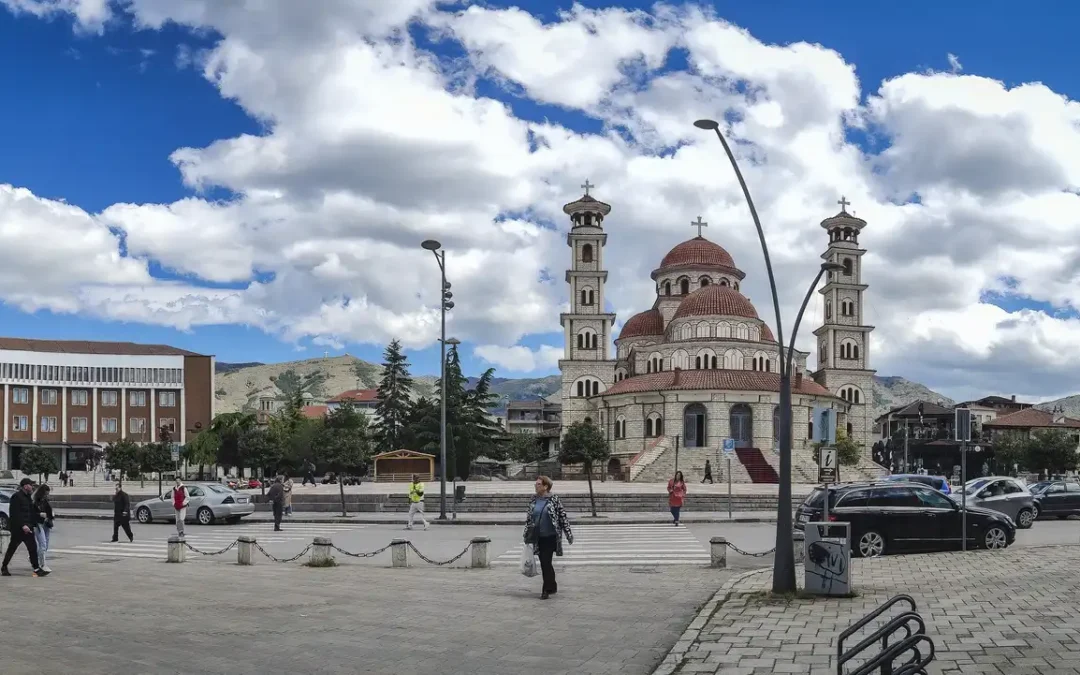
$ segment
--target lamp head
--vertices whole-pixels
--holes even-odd
[[[451,337],[446,339],[446,344],[452,346],[450,347],[455,347],[461,344],[461,341],[453,337]]]
[[[694,122],[694,126],[700,129],[707,130],[715,130],[719,128],[719,125],[717,121],[709,119],[700,119]]]
[[[427,250],[433,251],[438,251],[441,247],[441,243],[436,240],[430,239],[422,242],[421,247]]]

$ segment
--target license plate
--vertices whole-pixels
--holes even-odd
[[[248,498],[244,497],[237,499],[238,503],[246,503],[248,502]]]

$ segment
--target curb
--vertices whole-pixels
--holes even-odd
[[[333,523],[398,525],[407,518],[407,513],[403,512],[400,520],[378,519],[370,519],[359,516],[313,518],[295,515],[282,521],[286,522],[308,524],[324,524]],[[593,525],[600,524],[623,525],[650,524],[671,524],[670,517],[659,516],[628,519],[610,519],[602,516],[594,518],[590,516],[572,517],[572,522],[577,525]],[[483,519],[464,517],[444,520],[430,519],[429,524],[446,526],[459,525],[505,525],[518,526],[522,525],[522,518]],[[679,522],[686,524],[732,524],[777,523],[776,518],[755,517],[711,518],[693,518],[683,516]],[[110,520],[114,517],[111,512],[103,509],[101,513],[57,514],[56,518],[66,520]],[[273,521],[268,518],[246,518],[240,522],[254,523],[268,523]]]
[[[725,582],[708,602],[702,608],[686,629],[661,663],[652,671],[652,675],[673,675],[682,665],[687,653],[699,636],[701,631],[716,612],[730,597],[736,586],[745,580],[756,575],[768,573],[768,568],[748,571],[738,574]]]

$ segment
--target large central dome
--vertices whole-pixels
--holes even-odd
[[[672,319],[701,316],[733,316],[754,319],[759,319],[755,308],[748,298],[732,288],[714,284],[699,289],[686,296],[679,305]]]
[[[732,256],[723,248],[717,244],[702,237],[696,238],[680,243],[666,254],[660,264],[660,268],[687,265],[698,266],[718,266],[731,267],[735,266]]]

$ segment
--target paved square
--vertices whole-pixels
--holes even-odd
[[[572,545],[564,545],[564,557],[554,559],[556,570],[560,567],[642,565],[707,565],[711,562],[708,548],[686,527],[669,525],[628,525],[584,525],[573,527],[576,542]],[[494,565],[517,566],[523,545],[519,544],[495,558]]]
[[[853,561],[853,584],[859,596],[853,599],[788,599],[767,597],[762,593],[771,587],[771,571],[764,569],[734,582],[703,609],[656,674],[689,673],[722,673],[734,675],[755,675],[759,673],[836,673],[836,637],[847,627],[896,594],[907,593],[913,597],[937,649],[937,659],[928,669],[928,673],[1010,675],[1080,674],[1080,546],[1049,547],[901,556]],[[844,644],[848,648],[903,609],[895,608]]]

